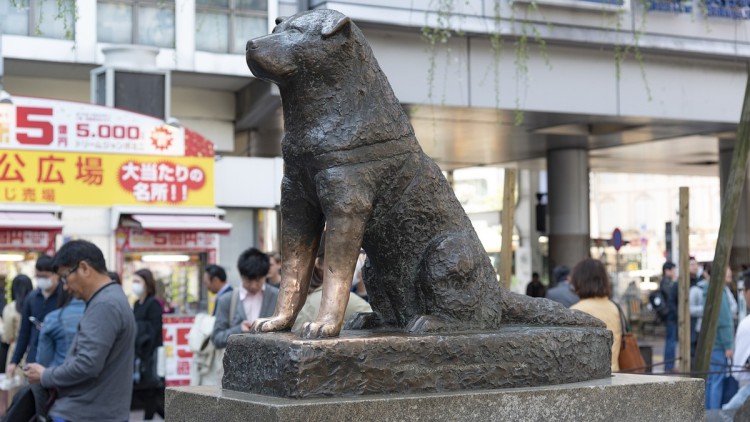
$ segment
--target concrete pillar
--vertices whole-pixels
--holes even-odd
[[[567,147],[558,149],[551,149],[547,151],[549,234],[549,262],[550,280],[553,280],[552,273],[555,267],[559,265],[566,265],[572,268],[580,260],[590,256],[589,183],[589,172],[587,150],[581,147]],[[556,144],[555,140],[550,140],[548,144]]]
[[[526,286],[531,279],[533,272],[538,272],[541,276],[542,268],[542,256],[539,244],[539,234],[536,229],[536,196],[539,186],[539,172],[535,170],[520,170],[518,174],[518,181],[519,197],[514,216],[515,224],[519,233],[519,245],[515,252],[515,268],[519,289],[518,293],[525,293]]]
[[[750,191],[750,182],[746,174],[746,178],[741,199],[734,235],[729,264],[734,271],[738,271],[742,265],[750,264],[750,196],[747,191]],[[719,139],[719,159],[721,202],[723,208],[726,186],[734,148],[735,139]]]
[[[195,39],[196,15],[195,0],[176,0],[175,5],[175,32],[177,35],[175,38],[175,64],[177,69],[189,71],[195,69]]]

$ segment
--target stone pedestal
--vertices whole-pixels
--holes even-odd
[[[190,387],[168,388],[166,394],[166,419],[171,422],[192,421],[229,422],[252,421],[363,421],[613,421],[703,421],[705,417],[704,406],[704,384],[702,380],[659,376],[616,374],[605,379],[553,386],[444,393],[377,395],[342,398],[293,399],[272,397],[223,390],[218,387]]]
[[[411,335],[400,332],[344,331],[338,339],[304,340],[291,333],[249,334],[230,337],[224,358],[223,387],[228,390],[291,398],[336,397],[372,394],[445,392],[497,388],[526,387],[567,383],[610,377],[612,334],[604,328],[584,327],[554,327],[509,325],[493,332],[466,332],[449,334]]]

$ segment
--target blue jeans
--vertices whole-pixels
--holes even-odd
[[[727,361],[724,350],[713,350],[711,354],[711,359],[709,369],[710,372],[718,372],[714,373],[708,374],[706,381],[705,394],[705,406],[706,410],[717,409],[721,409],[721,403],[723,392],[723,383],[724,379],[728,374],[725,373],[727,369],[726,367]]]
[[[673,369],[675,365],[676,349],[678,339],[677,334],[677,323],[673,321],[666,322],[666,338],[664,352],[664,359],[665,363],[664,368],[665,372],[669,372]]]
[[[732,398],[729,402],[722,406],[722,410],[730,410],[737,409],[743,405],[750,395],[750,384],[747,384],[738,391]]]

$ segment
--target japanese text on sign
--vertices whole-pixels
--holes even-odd
[[[170,157],[168,161],[158,157],[151,158],[127,156],[112,154],[94,154],[14,150],[0,150],[0,201],[11,202],[102,205],[121,204],[159,204],[205,206],[213,206],[213,159],[209,157]]]
[[[120,168],[119,181],[124,188],[132,192],[138,202],[184,202],[188,197],[188,191],[202,188],[205,182],[205,175],[202,169],[198,167],[188,167],[167,162],[153,163],[142,163],[129,161]]]
[[[185,154],[185,129],[167,125],[160,119],[123,110],[88,104],[38,98],[18,97],[14,95],[12,109],[0,110],[0,125],[6,129],[0,132],[0,138],[5,148],[57,151],[81,151],[105,153],[164,155],[181,156]]]
[[[15,249],[22,250],[36,250],[43,251],[54,247],[54,235],[46,231],[26,230],[0,230],[0,250],[11,250]]]
[[[214,233],[194,232],[147,232],[140,229],[131,228],[127,232],[124,241],[124,248],[134,250],[207,250],[219,248],[219,235]]]
[[[163,341],[165,352],[166,375],[165,378],[166,385],[172,386],[181,385],[189,385],[191,377],[191,369],[193,354],[188,344],[187,336],[194,321],[194,317],[163,317]]]

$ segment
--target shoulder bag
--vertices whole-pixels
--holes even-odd
[[[646,369],[646,364],[641,353],[635,337],[628,329],[626,320],[622,311],[619,305],[613,301],[618,310],[621,322],[622,332],[621,348],[618,361],[620,372],[631,373],[645,373]]]

